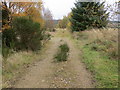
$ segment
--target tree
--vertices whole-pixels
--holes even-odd
[[[67,25],[69,20],[67,16],[64,16],[63,19],[58,22],[58,27],[61,28],[67,28]]]
[[[112,21],[120,21],[118,20],[120,16],[120,1],[113,3],[106,6],[106,9],[110,12],[109,19]]]
[[[106,26],[108,22],[108,15],[110,14],[106,13],[106,10],[104,10],[104,1],[103,3],[97,2],[83,2],[77,1],[75,4],[75,6],[72,10],[71,20],[69,21],[71,21],[71,25],[72,31],[82,31],[91,27],[94,27],[101,28]]]
[[[48,9],[44,8],[43,9],[44,17],[45,23],[45,27],[51,29],[55,28],[54,27],[53,17],[51,11],[47,8]]]
[[[15,16],[30,16],[32,14],[33,17],[32,17],[36,22],[36,20],[42,25],[43,25],[42,12],[42,1],[40,0],[36,0],[39,2],[11,2],[8,0],[2,0],[2,11],[3,19],[2,19],[4,24],[2,26],[3,30],[6,29],[6,26],[8,29],[8,25],[10,28],[12,20]],[[32,11],[34,12],[31,12]]]
[[[30,10],[25,11],[25,15],[27,16],[34,21],[40,23],[42,28],[44,25],[44,20],[41,13],[41,10],[37,8],[33,7],[32,7],[30,8],[28,9]]]

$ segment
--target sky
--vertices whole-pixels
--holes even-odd
[[[44,6],[45,8],[49,8],[49,9],[53,15],[53,18],[56,19],[62,19],[63,17],[63,16],[67,15],[69,15],[67,14],[71,12],[71,8],[75,7],[74,6],[74,2],[75,4],[76,0],[43,0]],[[114,4],[113,3],[119,0],[106,0],[106,3],[110,4]]]

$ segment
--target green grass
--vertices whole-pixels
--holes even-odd
[[[85,36],[87,35],[85,33],[84,36],[82,32],[81,36],[76,39],[77,38],[73,38],[74,36],[69,33],[68,32],[68,31],[63,32],[65,33],[60,32],[59,34],[58,32],[58,36],[66,37],[70,37],[68,38],[74,43],[75,43],[77,48],[83,51],[83,60],[82,60],[85,64],[88,69],[89,70],[91,71],[96,82],[94,83],[96,83],[96,87],[99,88],[117,88],[118,86],[118,60],[115,58],[110,58],[113,56],[107,52],[111,52],[110,51],[106,51],[111,48],[108,47],[112,46],[111,43],[114,44],[113,42],[110,42],[110,40],[104,41],[106,40],[101,40],[103,41],[99,43],[98,41],[96,44],[95,40],[97,39],[93,40],[90,40],[89,36]],[[115,49],[114,51],[116,51]]]
[[[56,37],[67,37],[67,38],[71,37],[71,36],[70,32],[66,29],[57,29],[55,36]]]
[[[69,50],[69,48],[67,44],[63,44],[59,46],[59,50],[60,49],[56,55],[55,58],[57,61],[67,61],[68,54]]]
[[[115,60],[111,60],[107,57],[109,56],[103,56],[103,55],[101,56],[100,52],[98,52],[93,50],[92,51],[90,47],[85,45],[82,49],[83,49],[83,61],[86,65],[88,69],[92,72],[93,72],[94,77],[97,82],[97,87],[102,88],[117,88],[118,86],[118,62]]]

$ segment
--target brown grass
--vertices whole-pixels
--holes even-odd
[[[38,61],[41,60],[42,56],[43,58],[43,54],[41,53],[46,53],[44,52],[48,49],[47,48],[51,43],[48,42],[48,43],[44,45],[40,51],[36,52],[29,51],[27,52],[25,51],[17,52],[13,54],[6,59],[3,59],[2,64],[3,62],[2,69],[2,78],[3,80],[2,85],[3,89],[5,87],[10,87],[8,86],[11,81],[13,81],[22,74],[25,70],[26,69],[33,63]]]
[[[80,32],[78,33],[77,31],[74,35],[74,37],[83,41],[85,45],[86,44],[92,44],[92,47],[96,49],[96,50],[103,51],[109,55],[110,57],[117,58],[118,54],[118,29],[109,28],[105,28],[103,29],[93,29]]]

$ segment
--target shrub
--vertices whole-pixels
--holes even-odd
[[[60,50],[57,54],[55,58],[57,61],[66,61],[68,56],[69,48],[67,44],[63,44],[59,46]]]
[[[13,50],[11,50],[15,48],[15,46],[16,36],[13,30],[11,29],[6,29],[2,31],[2,53],[3,57],[7,58],[10,54],[10,52],[11,54]]]
[[[19,18],[15,18],[13,21],[13,29],[16,35],[17,39],[17,43],[16,45],[17,49],[24,50],[32,50],[34,51],[40,49],[41,45],[41,42],[39,42],[43,39],[42,30],[39,23],[35,22],[34,22],[30,19],[26,17],[17,17]]]
[[[14,47],[13,44],[16,40],[16,36],[14,31],[11,29],[5,29],[7,30],[3,30],[2,33],[2,45],[7,47],[12,48]]]

